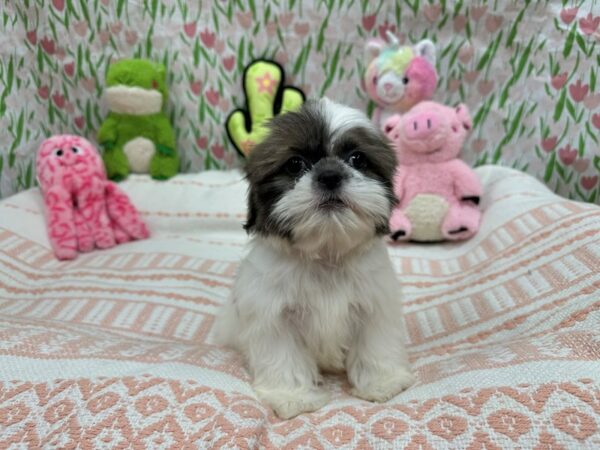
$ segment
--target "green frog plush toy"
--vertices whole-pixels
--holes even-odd
[[[127,59],[113,63],[107,72],[105,97],[110,112],[98,131],[98,142],[104,148],[103,157],[109,179],[120,180],[126,178],[130,172],[139,173],[149,173],[154,179],[165,180],[176,174],[179,167],[179,159],[175,144],[175,136],[167,115],[162,111],[167,100],[166,71],[163,65],[141,59]]]

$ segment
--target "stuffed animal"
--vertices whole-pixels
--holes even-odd
[[[260,59],[252,62],[246,67],[242,78],[243,88],[246,98],[246,110],[237,109],[230,114],[226,121],[226,128],[229,138],[240,155],[246,157],[255,145],[261,141],[265,136],[267,129],[264,125],[276,115],[297,109],[305,102],[305,95],[300,89],[292,86],[285,86],[285,74],[283,68],[277,63],[270,60]]]
[[[366,90],[370,98],[378,105],[373,112],[372,120],[378,128],[382,128],[386,120],[395,113],[403,113],[407,111],[418,102],[432,98],[437,84],[437,75],[435,67],[435,46],[429,39],[422,40],[413,47],[407,46],[400,46],[396,37],[388,31],[389,44],[380,39],[372,39],[367,42],[366,47],[368,64],[364,80]]]
[[[45,204],[49,240],[57,258],[62,260],[76,258],[77,251],[88,252],[95,248],[106,248],[134,239],[143,239],[149,236],[148,230],[128,198],[115,183],[107,180],[101,157],[91,143],[81,137],[72,135],[58,135],[47,139],[42,143],[37,154],[36,167],[37,177]]]
[[[462,104],[454,108],[430,101],[418,103],[405,115],[394,115],[386,121],[384,131],[396,149],[399,164],[394,181],[394,192],[399,201],[392,214],[390,221],[391,239],[398,240],[431,241],[468,239],[476,233],[480,225],[481,212],[478,206],[482,192],[480,181],[470,167],[457,158],[472,124],[468,109]]]
[[[128,59],[115,62],[109,67],[106,79],[106,92],[105,96],[110,112],[98,131],[98,140],[104,151],[103,155],[108,177],[116,181],[123,179],[131,172],[140,173],[149,173],[153,178],[161,180],[168,179],[177,173],[179,166],[179,159],[176,148],[174,132],[167,116],[163,111],[167,98],[165,66],[147,60],[139,59]]]

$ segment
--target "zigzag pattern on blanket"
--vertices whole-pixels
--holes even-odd
[[[576,446],[590,440],[599,431],[595,419],[600,411],[599,392],[589,379],[560,383],[495,387],[476,390],[466,389],[457,394],[416,402],[390,409],[379,405],[361,404],[334,408],[324,413],[305,415],[283,423],[255,404],[253,397],[208,388],[193,381],[179,381],[145,375],[134,377],[62,380],[44,383],[0,382],[0,391],[10,407],[0,408],[4,432],[0,439],[0,449],[21,443],[37,449],[42,444],[65,448],[80,444],[82,448],[193,448],[257,448],[298,448],[322,448],[348,445],[354,448],[369,448],[373,445],[391,448],[441,448],[449,446],[495,449],[508,448],[519,442],[526,442],[533,448],[553,448],[562,442]],[[38,417],[34,415],[41,405],[44,413]]]
[[[255,399],[239,355],[213,346],[210,332],[215,312],[228,294],[246,239],[240,227],[245,187],[238,173],[181,176],[159,187],[135,175],[122,186],[144,213],[153,232],[153,239],[80,256],[75,262],[60,263],[51,256],[34,190],[0,201],[0,449],[12,444],[98,447],[150,448],[188,444],[219,448],[263,446],[269,448],[305,446],[324,448],[347,445],[368,449],[395,445],[427,448],[600,447],[600,343],[596,327],[600,319],[600,208],[558,199],[530,177],[502,168],[477,169],[484,181],[484,221],[477,237],[461,245],[390,247],[391,257],[402,280],[410,356],[417,372],[418,384],[384,405],[371,404],[351,397],[343,377],[328,376],[326,382],[335,395],[331,403],[320,411],[283,423]]]

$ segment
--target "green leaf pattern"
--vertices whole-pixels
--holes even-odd
[[[461,156],[472,165],[495,163],[511,166],[535,175],[558,193],[577,200],[600,203],[600,87],[597,81],[600,69],[600,0],[451,1],[425,0],[226,0],[190,2],[183,0],[3,0],[0,13],[0,198],[35,184],[34,157],[38,144],[47,136],[57,133],[79,133],[93,140],[107,110],[103,98],[105,72],[111,61],[123,57],[151,58],[167,65],[170,91],[168,114],[174,124],[184,172],[233,167],[241,163],[232,145],[228,142],[224,123],[229,111],[245,105],[240,81],[244,66],[257,57],[274,59],[286,68],[288,83],[300,86],[309,97],[325,95],[371,112],[373,108],[361,86],[365,63],[363,50],[366,39],[392,31],[406,44],[428,37],[437,43],[439,80],[436,100],[450,104],[466,102],[474,118],[474,131]]]

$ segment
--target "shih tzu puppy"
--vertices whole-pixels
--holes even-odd
[[[382,238],[386,234],[389,215],[394,201],[391,182],[395,167],[395,155],[383,137],[363,113],[325,99],[307,102],[299,111],[280,115],[270,122],[268,136],[250,153],[246,169],[249,188],[247,231],[254,236],[248,253],[241,263],[230,300],[223,308],[217,320],[217,335],[221,342],[237,349],[246,357],[256,392],[283,419],[320,408],[328,401],[328,392],[320,386],[320,371],[346,371],[355,396],[372,401],[387,401],[414,382],[403,341],[403,322],[398,283]]]

